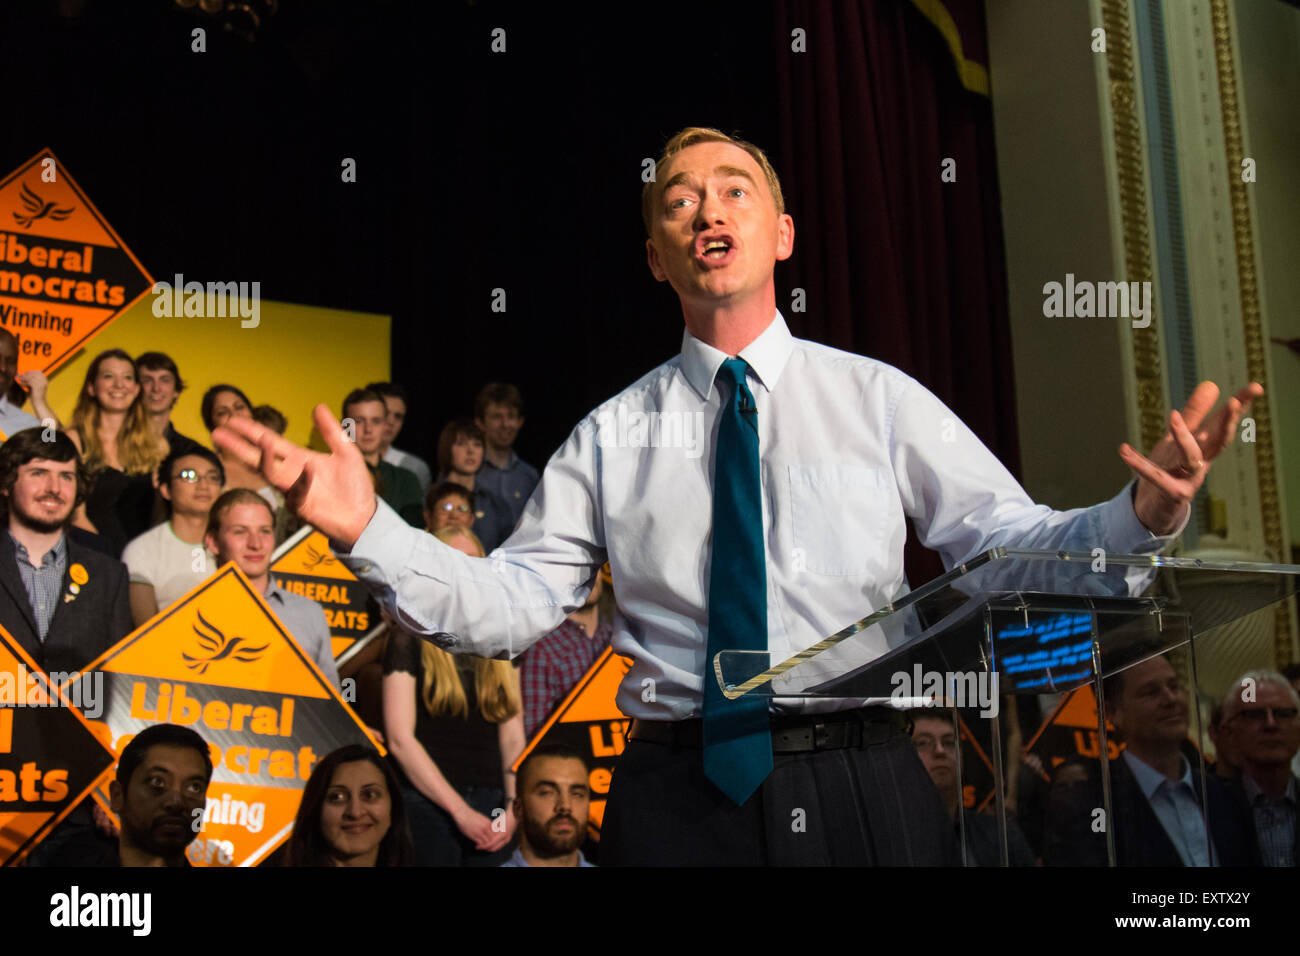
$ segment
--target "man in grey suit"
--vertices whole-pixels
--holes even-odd
[[[15,433],[0,449],[0,519],[6,530],[0,536],[0,624],[47,673],[69,675],[58,679],[64,682],[131,631],[128,576],[125,565],[72,539],[67,532],[74,510],[85,498],[87,478],[74,443],[61,431],[47,432],[38,426]],[[103,854],[103,837],[112,830],[111,822],[88,800],[79,805],[30,857],[34,865],[78,865],[92,862]]]

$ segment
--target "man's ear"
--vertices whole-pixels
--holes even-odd
[[[216,555],[219,553],[216,544],[217,544],[214,536],[209,533],[205,533],[203,541],[205,546],[212,554]]]
[[[156,472],[155,472],[152,479],[155,487],[164,500],[171,502],[170,492],[168,483],[159,483]]]
[[[776,256],[776,260],[781,261],[788,259],[792,255],[794,240],[794,226],[792,217],[788,214],[783,214],[779,217]]]
[[[652,238],[646,239],[647,259],[648,267],[657,281],[662,282],[667,281],[668,276],[660,261],[657,249]]]
[[[124,807],[124,794],[120,783],[114,778],[110,783],[110,806],[114,814],[120,818]]]

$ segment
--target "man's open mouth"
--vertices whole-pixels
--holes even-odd
[[[734,250],[734,242],[731,237],[723,235],[704,239],[696,240],[696,254],[699,259],[708,264],[720,264],[726,262],[732,257]]]

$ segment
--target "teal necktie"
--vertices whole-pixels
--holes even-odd
[[[732,702],[723,696],[713,672],[714,655],[726,649],[767,651],[766,579],[756,406],[746,382],[747,363],[738,357],[723,362],[719,376],[725,399],[718,430],[713,491],[713,524],[710,568],[708,631],[703,704],[703,762],[705,775],[738,805],[743,804],[772,770],[773,764],[767,702],[764,697],[748,695]]]

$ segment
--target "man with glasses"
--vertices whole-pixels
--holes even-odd
[[[965,831],[966,863],[970,866],[1002,866],[1001,839],[996,815],[990,813],[979,813],[973,808],[962,808],[963,786],[957,771],[957,748],[961,745],[949,711],[915,709],[908,714],[912,727],[912,739],[922,763],[939,792],[959,839],[962,827]],[[1024,867],[1037,865],[1037,860],[1023,832],[1015,820],[1007,817],[1008,863],[1012,866]],[[957,815],[959,810],[963,816],[959,824]]]
[[[436,533],[446,527],[470,529],[476,517],[472,492],[453,481],[444,481],[432,486],[426,496],[426,506],[424,512],[426,528],[430,533]]]
[[[197,445],[187,451],[170,453],[160,464],[157,474],[157,485],[162,496],[171,506],[171,518],[128,542],[121,558],[129,569],[131,612],[135,627],[139,626],[186,593],[210,574],[217,567],[215,555],[203,545],[210,507],[223,490],[225,473],[219,458],[207,448]]]
[[[1248,671],[1230,687],[1224,699],[1224,725],[1242,761],[1241,776],[1233,784],[1249,803],[1264,866],[1294,867],[1300,857],[1297,846],[1296,805],[1300,789],[1290,763],[1300,746],[1300,697],[1283,675],[1272,671]]]

